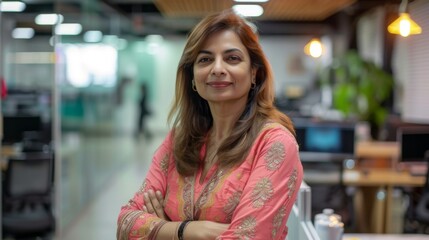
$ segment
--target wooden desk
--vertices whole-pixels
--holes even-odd
[[[0,161],[0,168],[3,172],[7,167],[7,159],[12,156],[18,155],[19,154],[19,150],[14,146],[8,145],[3,145],[1,146]]]
[[[355,146],[355,157],[357,161],[357,166],[369,168],[392,168],[395,164],[399,157],[399,142],[391,142],[369,141],[365,141],[363,142],[357,142]]]
[[[364,141],[360,142],[357,142],[355,148],[355,154],[357,157],[364,158],[381,158],[379,157],[389,158],[393,159],[398,157],[399,155],[399,143],[397,142],[392,142],[372,141]]]
[[[373,169],[360,171],[354,170],[345,170],[343,177],[343,183],[347,186],[358,186],[358,192],[355,196],[356,204],[356,216],[358,223],[362,229],[359,229],[364,232],[383,233],[392,233],[394,229],[391,228],[392,215],[393,191],[395,187],[402,187],[406,186],[413,187],[420,187],[424,186],[425,180],[425,176],[411,176],[408,172],[389,169]],[[385,190],[385,197],[377,197],[377,193],[381,190]],[[362,215],[366,213],[368,214],[366,216]]]

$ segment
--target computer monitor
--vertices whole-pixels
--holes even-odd
[[[2,144],[11,144],[21,142],[23,138],[24,132],[33,131],[42,131],[43,127],[41,117],[36,115],[19,115],[9,116],[7,115],[3,117],[3,135]]]
[[[399,150],[398,166],[403,169],[404,168],[411,170],[411,173],[424,175],[426,172],[427,166],[429,159],[429,127],[423,127],[417,126],[415,127],[405,127],[397,129],[397,137],[399,145]]]
[[[295,124],[297,139],[301,152],[325,153],[336,154],[347,154],[354,155],[355,139],[355,124],[349,124],[333,122],[314,122],[308,121],[306,122],[302,121]]]

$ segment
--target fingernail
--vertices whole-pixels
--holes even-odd
[[[148,193],[146,191],[144,194],[144,197],[148,197]]]
[[[159,191],[157,191],[156,194],[161,195],[161,192]]]

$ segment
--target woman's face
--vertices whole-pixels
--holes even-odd
[[[195,84],[198,92],[201,97],[212,103],[236,101],[244,101],[245,104],[252,82],[255,82],[254,78],[257,70],[251,68],[251,62],[249,54],[246,48],[242,43],[240,39],[234,31],[227,30],[216,33],[209,37],[203,45],[197,57],[193,67]]]

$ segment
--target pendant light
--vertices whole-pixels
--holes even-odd
[[[388,32],[392,33],[393,34],[398,34],[404,37],[415,34],[419,34],[423,32],[420,26],[415,22],[411,19],[407,11],[408,0],[402,0],[402,1],[399,8],[399,17],[388,26]]]
[[[306,54],[313,57],[314,58],[318,58],[322,55],[323,49],[323,48],[322,44],[318,38],[313,38],[305,45],[304,50],[305,54]]]

